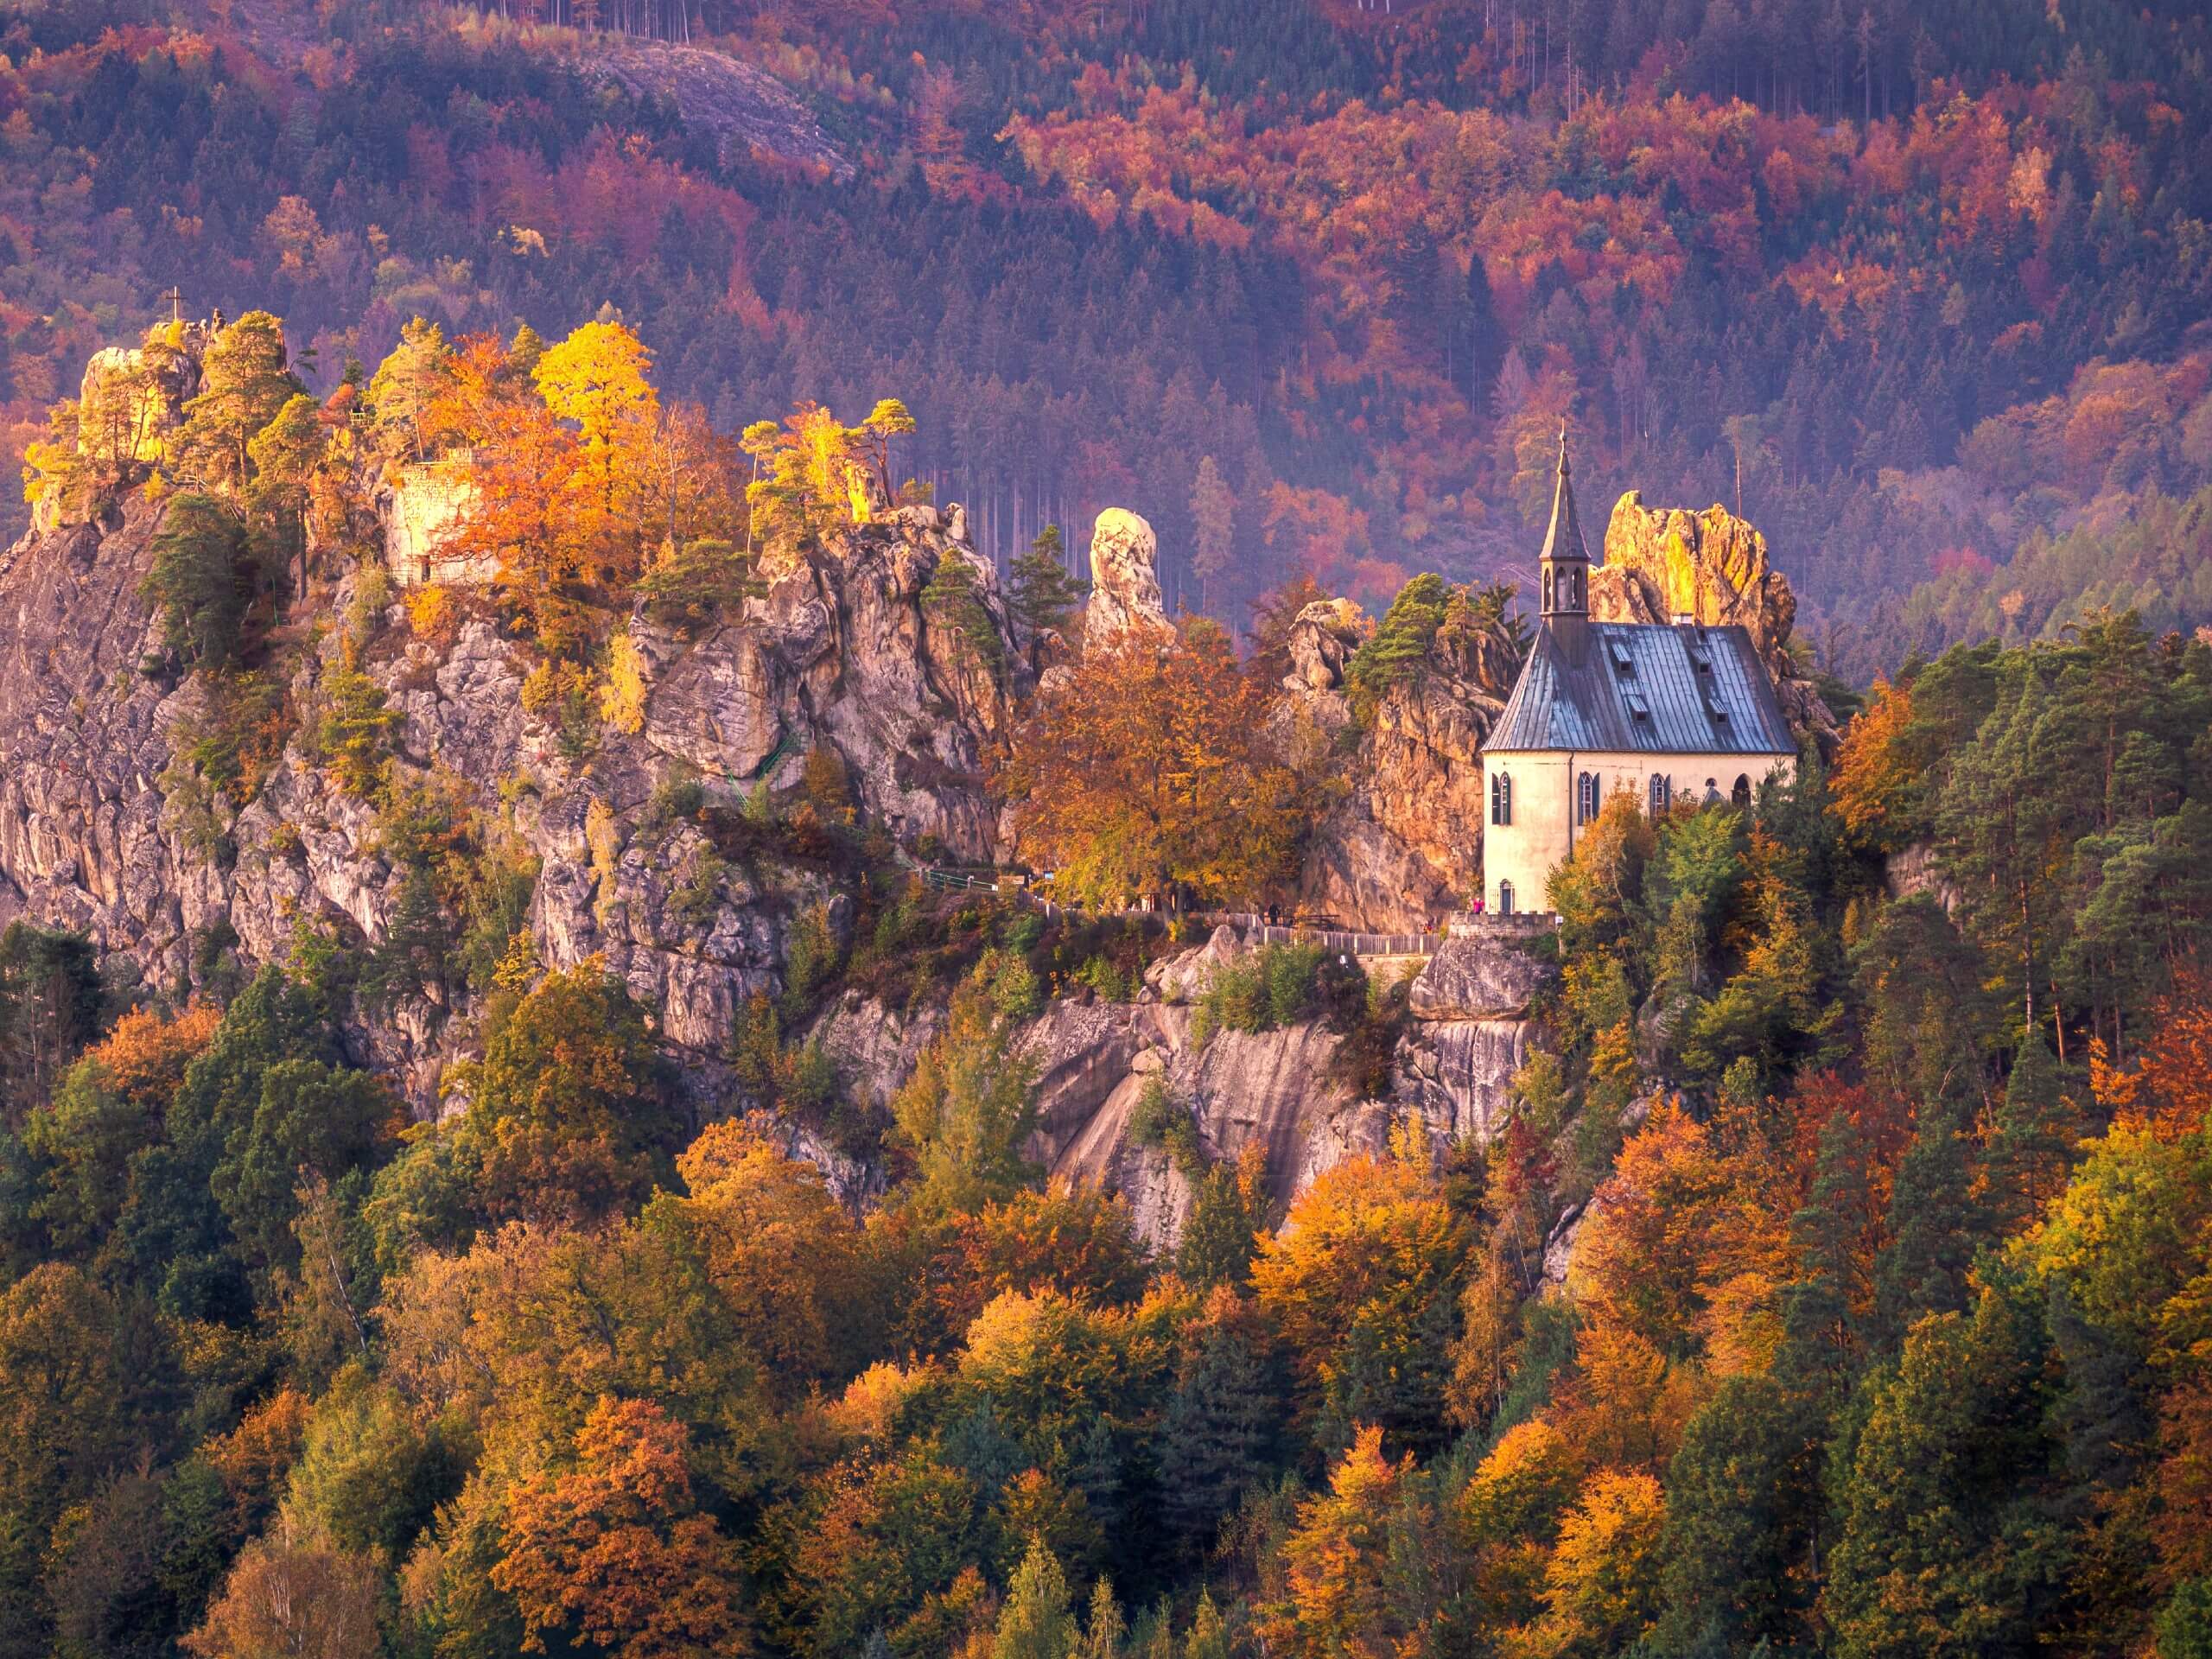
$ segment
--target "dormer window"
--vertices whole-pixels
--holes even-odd
[[[1632,677],[1634,671],[1634,662],[1625,645],[1617,639],[1609,642],[1609,652],[1614,667],[1618,674],[1624,677]]]

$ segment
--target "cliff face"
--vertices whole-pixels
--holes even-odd
[[[982,779],[982,754],[1011,715],[1010,689],[978,650],[926,612],[921,593],[941,559],[965,560],[1006,662],[1014,658],[990,567],[922,511],[855,531],[843,550],[783,568],[738,616],[694,640],[632,620],[644,695],[640,729],[576,755],[551,716],[527,712],[521,692],[532,656],[463,597],[459,624],[435,636],[416,634],[402,604],[375,605],[382,573],[357,569],[339,584],[334,610],[370,613],[363,667],[397,719],[386,741],[409,776],[453,790],[538,865],[529,913],[543,959],[563,967],[597,955],[653,1007],[666,1042],[702,1058],[718,1053],[745,996],[778,985],[790,918],[819,903],[843,919],[823,878],[766,861],[727,865],[694,823],[660,823],[650,807],[657,787],[683,779],[731,806],[760,785],[795,786],[813,749],[835,751],[861,811],[910,841],[933,836],[957,858],[988,859],[997,824]],[[175,759],[209,723],[206,679],[172,683],[142,671],[158,655],[157,621],[141,592],[166,509],[132,493],[92,522],[25,536],[0,562],[0,915],[82,930],[165,988],[188,989],[231,942],[244,966],[286,959],[306,927],[323,928],[362,950],[387,940],[405,882],[375,808],[340,788],[305,734],[294,732],[245,806],[187,787]],[[419,1108],[434,1103],[440,1070],[466,1034],[456,1008],[412,996],[359,1028],[363,1053],[399,1074]],[[294,709],[313,707],[338,658],[334,640],[302,655],[284,694]]]
[[[1418,931],[1439,925],[1479,883],[1483,785],[1480,748],[1511,689],[1519,654],[1502,629],[1441,629],[1416,671],[1382,693],[1365,728],[1356,728],[1344,677],[1361,634],[1348,607],[1316,602],[1300,615],[1288,640],[1293,668],[1284,682],[1281,718],[1290,741],[1325,746],[1341,788],[1336,803],[1310,837],[1298,895],[1301,909],[1335,918],[1345,926],[1382,931]]]
[[[423,887],[405,850],[404,799],[442,796],[527,887],[526,924],[540,962],[556,969],[595,960],[628,984],[707,1106],[723,1098],[721,1058],[747,998],[782,989],[795,923],[813,917],[845,940],[853,900],[823,866],[724,835],[762,789],[795,794],[814,753],[834,754],[858,813],[904,843],[979,862],[1002,850],[984,763],[1012,723],[1025,672],[994,570],[967,543],[961,512],[906,507],[842,533],[830,550],[765,569],[761,590],[696,634],[627,618],[631,717],[579,733],[555,703],[525,696],[538,653],[503,626],[485,590],[460,583],[426,605],[419,570],[391,573],[372,551],[390,536],[392,497],[359,479],[345,535],[311,553],[309,603],[283,594],[251,715],[239,715],[240,679],[171,672],[145,584],[170,506],[134,486],[62,505],[0,558],[0,914],[80,931],[176,999],[265,963],[297,963],[320,940],[360,965],[391,950]],[[1060,1176],[1098,1179],[1129,1193],[1148,1237],[1172,1242],[1192,1198],[1186,1172],[1129,1138],[1129,1112],[1155,1076],[1188,1106],[1207,1157],[1266,1147],[1278,1198],[1287,1198],[1339,1158],[1383,1146],[1393,1123],[1414,1110],[1438,1137],[1493,1134],[1529,1043],[1536,969],[1505,940],[1452,940],[1415,982],[1389,1100],[1362,1099],[1332,1074],[1343,1037],[1319,1023],[1192,1041],[1192,1002],[1239,943],[1230,933],[1157,965],[1134,1002],[1058,1001],[1026,1036],[1042,1077],[1037,1158]],[[1442,628],[1422,661],[1354,728],[1345,678],[1363,633],[1354,610],[1336,603],[1300,617],[1279,711],[1287,740],[1342,755],[1347,787],[1314,837],[1306,902],[1364,927],[1408,931],[1445,914],[1478,868],[1481,741],[1510,683],[1515,652],[1498,630]],[[460,975],[356,1000],[349,1040],[426,1115],[441,1109],[451,1062],[474,1048],[479,1008]],[[833,1001],[811,1027],[855,1097],[881,1107],[905,1080],[942,1017],[931,1005],[894,1014],[855,992]],[[1148,525],[1109,512],[1093,541],[1096,590],[1084,631],[1097,641],[1165,628]],[[345,673],[357,665],[389,715],[393,798],[347,786],[317,729]],[[165,430],[194,379],[188,351],[146,407],[124,400],[132,429]],[[880,1179],[792,1128],[792,1141],[854,1196]],[[941,614],[925,594],[947,560],[964,564],[975,606]],[[259,750],[230,776],[208,759],[210,740],[247,732]],[[106,380],[147,385],[143,363],[94,365]],[[110,456],[127,478],[139,441],[125,431]],[[1386,982],[1419,964],[1372,963]],[[709,810],[666,810],[672,791]]]
[[[1418,968],[1409,988],[1410,1019],[1397,1045],[1389,1099],[1363,1098],[1331,1074],[1343,1038],[1322,1024],[1308,1023],[1256,1033],[1216,1031],[1202,1046],[1192,1042],[1192,1002],[1211,970],[1243,948],[1225,927],[1203,948],[1154,963],[1141,1001],[1132,1004],[1063,1003],[1050,1010],[1032,1033],[1028,1052],[1040,1067],[1039,1129],[1033,1151],[1057,1178],[1099,1183],[1129,1198],[1141,1230],[1155,1243],[1171,1244],[1180,1233],[1194,1196],[1189,1176],[1165,1150],[1135,1144],[1129,1130],[1138,1101],[1155,1078],[1191,1116],[1204,1159],[1233,1160],[1250,1145],[1266,1149],[1273,1197],[1283,1204],[1337,1161],[1384,1149],[1394,1127],[1415,1113],[1438,1145],[1466,1137],[1485,1143],[1501,1128],[1509,1108],[1508,1086],[1537,1039],[1528,1010],[1549,973],[1515,938],[1501,933],[1449,939],[1427,963],[1376,960],[1367,966],[1387,982]]]

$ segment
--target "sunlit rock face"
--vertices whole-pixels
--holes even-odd
[[[1789,651],[1797,605],[1786,578],[1770,565],[1766,539],[1754,526],[1717,504],[1700,512],[1680,508],[1646,508],[1637,490],[1621,495],[1607,523],[1602,565],[1590,574],[1589,612],[1595,620],[1637,624],[1688,620],[1707,626],[1740,626],[1745,629],[1774,679],[1783,711],[1799,738],[1812,737],[1830,754],[1839,736],[1834,718]]]
[[[1163,637],[1171,631],[1156,567],[1159,543],[1151,524],[1141,516],[1122,508],[1107,508],[1096,518],[1090,548],[1091,591],[1084,617],[1085,649],[1109,648],[1126,639],[1147,634]]]
[[[498,623],[488,592],[456,587],[448,620],[423,633],[387,572],[331,552],[313,569],[317,606],[368,631],[357,658],[397,719],[384,741],[408,780],[429,780],[514,839],[536,873],[528,915],[541,962],[560,968],[597,959],[650,1007],[657,1032],[709,1098],[736,1014],[754,993],[779,991],[793,920],[819,910],[842,938],[850,907],[823,872],[719,854],[703,822],[657,811],[656,791],[690,779],[709,805],[732,814],[761,785],[790,792],[815,749],[834,751],[859,812],[912,846],[931,839],[953,858],[986,861],[995,855],[999,817],[984,783],[984,756],[1009,727],[1022,672],[993,571],[943,524],[915,513],[855,528],[830,550],[780,566],[765,591],[709,629],[682,635],[631,617],[644,705],[635,734],[603,728],[581,749],[553,709],[529,711],[521,693],[535,653]],[[362,957],[391,938],[408,886],[374,805],[342,788],[303,731],[295,728],[244,804],[199,785],[176,761],[210,721],[206,679],[161,672],[160,624],[143,589],[168,506],[132,488],[98,503],[87,520],[31,531],[0,559],[0,916],[79,930],[173,996],[206,989],[210,975],[290,960],[301,938],[318,931]],[[448,1065],[474,1040],[475,994],[457,978],[362,1009],[350,1036],[359,1058],[392,1073],[419,1111],[436,1109]],[[929,613],[922,592],[944,559],[965,562],[996,653]],[[289,707],[313,709],[340,650],[338,631],[292,659]]]
[[[1213,1032],[1203,1045],[1193,1042],[1193,1007],[1212,973],[1249,949],[1224,926],[1203,946],[1154,963],[1141,1000],[1128,1005],[1075,1001],[1055,1005],[1029,1030],[1026,1050],[1040,1076],[1039,1128],[1031,1154],[1058,1179],[1100,1184],[1128,1198],[1139,1229],[1155,1247],[1169,1248],[1179,1238],[1195,1195],[1190,1175],[1165,1149],[1136,1144],[1130,1131],[1138,1101],[1156,1083],[1191,1116],[1203,1159],[1232,1161],[1253,1146],[1265,1150],[1273,1198],[1286,1206],[1324,1171],[1347,1158],[1382,1153],[1395,1129],[1416,1116],[1432,1142],[1487,1141],[1501,1130],[1510,1108],[1510,1084],[1540,1039],[1528,1009],[1554,971],[1519,936],[1452,938],[1419,971],[1408,988],[1412,1018],[1398,1046],[1389,1099],[1361,1098],[1332,1065],[1344,1038],[1313,1021],[1259,1033]]]
[[[1298,892],[1299,907],[1356,929],[1390,932],[1423,931],[1440,925],[1479,884],[1484,786],[1480,748],[1510,693],[1520,655],[1503,627],[1441,628],[1420,668],[1377,699],[1364,728],[1355,728],[1346,680],[1351,658],[1365,636],[1355,607],[1339,601],[1315,602],[1300,613],[1287,641],[1291,662],[1275,719],[1284,745],[1304,751],[1342,782],[1338,797],[1308,839]]]

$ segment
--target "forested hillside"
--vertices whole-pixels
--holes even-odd
[[[1242,625],[1249,600],[1300,570],[1380,600],[1422,568],[1467,579],[1524,566],[1557,423],[1573,423],[1592,495],[1634,482],[1656,499],[1726,501],[1758,518],[1808,605],[1808,635],[1854,680],[1955,639],[2019,588],[2011,628],[2081,607],[2088,582],[2062,573],[2201,480],[2189,333],[2212,301],[2202,17],[2191,7],[2034,13],[2012,7],[1681,9],[1424,4],[1404,15],[1185,0],[1129,9],[600,5],[560,20],[721,44],[810,98],[841,169],[757,149],[645,41],[592,28],[531,32],[516,4],[482,19],[390,1],[335,10],[239,3],[188,30],[67,3],[16,12],[4,33],[9,257],[0,266],[0,385],[18,451],[88,349],[141,327],[174,283],[194,312],[280,301],[326,389],[350,354],[374,362],[416,310],[461,329],[558,328],[610,302],[658,354],[667,388],[721,421],[813,397],[849,419],[898,395],[926,434],[911,459],[1005,561],[1045,524],[1130,505],[1160,528],[1170,598]],[[2030,489],[2005,436],[2087,395],[2062,487]],[[2182,622],[2204,620],[2192,543],[2127,563]]]
[[[1523,645],[1506,593],[1416,577],[1380,619],[1294,591],[1242,664],[1211,623],[1162,612],[1135,520],[1109,515],[1084,613],[1046,536],[1002,588],[965,523],[892,481],[916,423],[890,400],[850,427],[810,406],[727,441],[662,404],[646,349],[619,322],[450,341],[426,321],[323,401],[301,391],[277,318],[255,310],[220,327],[168,323],[99,362],[35,459],[35,532],[0,571],[0,864],[33,913],[0,939],[0,1654],[346,1659],[573,1654],[1097,1659],[2082,1653],[2190,1659],[2212,1645],[2212,1374],[2203,1317],[2212,1249],[2212,645],[2101,609],[2062,640],[1955,647],[1878,689],[1827,766],[1816,729],[1789,785],[1648,816],[1618,792],[1549,885],[1557,931],[1491,925],[1408,963],[1112,912],[1113,894],[1179,887],[1219,906],[1284,890],[1358,770],[1436,699],[1475,720]],[[915,867],[995,846],[997,805],[1073,912],[995,889],[933,890]],[[466,501],[438,579],[391,549],[399,493]]]
[[[2212,93],[2198,6],[1694,3],[510,0],[467,12],[401,0],[0,4],[0,411],[22,475],[0,595],[0,1659],[2205,1659],[2212,1627]],[[1662,588],[1745,632],[1802,747],[1795,773],[1746,801],[1605,802],[1531,917],[1464,923],[1482,857],[1483,745],[1529,648],[1524,582],[1567,429],[1589,525],[1629,486],[1592,600]],[[1310,925],[1287,942],[1236,919],[1268,905]]]

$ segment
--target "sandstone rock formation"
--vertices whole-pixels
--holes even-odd
[[[1718,504],[1699,513],[1679,508],[1647,509],[1638,491],[1629,491],[1615,504],[1605,535],[1603,564],[1590,575],[1589,608],[1594,619],[1626,622],[1662,623],[1685,618],[1709,626],[1743,626],[1774,677],[1784,715],[1799,737],[1815,737],[1825,754],[1832,754],[1839,736],[1834,721],[1811,683],[1802,677],[1789,646],[1797,607],[1787,579],[1770,567],[1766,540],[1757,529]]]
[[[1084,640],[1087,650],[1109,645],[1128,635],[1147,632],[1163,635],[1171,629],[1156,569],[1157,539],[1152,526],[1141,515],[1119,508],[1107,508],[1096,519],[1090,549],[1091,590],[1084,614]]]
[[[745,999],[779,989],[794,921],[817,913],[839,938],[852,929],[851,899],[821,869],[721,846],[714,817],[661,811],[656,799],[680,781],[728,812],[762,787],[790,791],[816,748],[835,751],[863,815],[911,847],[933,836],[957,858],[992,857],[999,823],[982,779],[983,757],[1013,721],[1021,669],[995,577],[948,513],[909,507],[853,530],[824,553],[782,562],[741,608],[695,635],[627,620],[641,702],[635,733],[605,728],[584,743],[522,698],[536,657],[464,586],[446,620],[419,631],[382,569],[320,547],[309,561],[316,614],[340,621],[318,645],[289,654],[290,708],[315,710],[340,659],[340,633],[397,720],[385,741],[404,780],[453,793],[529,874],[528,924],[541,960],[559,968],[597,959],[640,997],[703,1103],[718,1103],[721,1057]],[[168,506],[125,483],[74,523],[50,524],[0,555],[0,915],[86,931],[111,958],[181,1000],[226,969],[287,960],[315,933],[365,963],[391,938],[410,882],[378,809],[340,786],[315,744],[297,731],[238,804],[177,760],[217,718],[207,679],[162,671],[158,623],[142,590]],[[1285,1199],[1341,1157],[1383,1146],[1393,1122],[1417,1109],[1435,1135],[1491,1134],[1528,1045],[1531,970],[1453,945],[1417,982],[1393,1101],[1359,1100],[1329,1075],[1340,1038],[1318,1024],[1191,1042],[1191,1001],[1242,943],[1230,931],[1156,967],[1137,1002],[1057,1001],[1027,1036],[1043,1078],[1038,1157],[1062,1174],[1103,1178],[1129,1192],[1150,1237],[1172,1241],[1192,1198],[1186,1177],[1160,1150],[1128,1145],[1128,1115],[1153,1076],[1188,1103],[1211,1156],[1263,1144]],[[1478,747],[1510,673],[1510,640],[1443,629],[1421,673],[1387,695],[1351,759],[1350,788],[1321,843],[1319,901],[1369,922],[1428,919],[1468,878],[1452,823],[1479,823]],[[472,992],[456,978],[358,1006],[347,1035],[358,1058],[391,1074],[421,1114],[456,1104],[443,1086],[477,1036]],[[855,993],[819,1012],[811,1030],[861,1101],[884,1106],[942,1020],[937,1007],[892,1011]],[[1344,677],[1362,635],[1355,610],[1312,607],[1296,631],[1284,715],[1332,743],[1351,721]],[[1106,513],[1094,544],[1094,639],[1165,628],[1151,531],[1135,514]],[[922,600],[944,560],[965,560],[997,649],[983,649]],[[792,1124],[788,1139],[855,1200],[883,1178]],[[193,379],[186,367],[158,378],[155,423],[172,419]],[[148,365],[114,360],[100,373],[143,384]]]
[[[476,492],[465,456],[454,455],[428,462],[398,464],[391,468],[388,487],[380,503],[386,567],[393,581],[404,586],[489,581],[495,573],[491,560],[454,553],[450,543],[475,505]]]
[[[1287,644],[1293,667],[1282,683],[1284,690],[1317,696],[1335,693],[1339,698],[1350,658],[1365,636],[1366,626],[1363,614],[1352,601],[1341,598],[1331,601],[1316,601],[1305,607],[1294,621]]]
[[[632,618],[645,690],[641,730],[634,739],[608,733],[595,753],[576,758],[551,721],[521,706],[531,654],[467,605],[449,639],[416,636],[396,604],[377,613],[364,593],[383,573],[354,569],[328,598],[339,616],[370,605],[377,620],[362,664],[399,720],[388,741],[410,776],[437,778],[514,836],[538,870],[530,914],[543,959],[560,967],[597,956],[654,1007],[662,1039],[700,1060],[718,1056],[745,997],[779,987],[790,919],[819,904],[844,926],[824,878],[764,861],[753,868],[715,857],[695,823],[657,824],[649,807],[657,785],[687,776],[728,805],[759,786],[791,788],[817,745],[837,752],[861,810],[910,842],[935,836],[957,857],[988,860],[998,823],[982,779],[982,754],[1013,715],[1006,671],[925,610],[921,594],[940,558],[969,559],[979,600],[1014,662],[1002,601],[988,568],[932,528],[906,520],[857,529],[842,549],[788,567],[739,613],[693,641]],[[143,672],[159,655],[157,623],[141,590],[166,508],[135,492],[110,501],[92,522],[28,535],[0,557],[0,913],[84,931],[165,988],[187,991],[229,941],[245,966],[287,958],[302,928],[330,929],[358,952],[385,940],[404,887],[370,804],[343,791],[297,736],[243,809],[188,782],[174,759],[207,718],[206,683]],[[459,1010],[428,995],[399,1000],[355,1032],[361,1054],[397,1074],[418,1109],[435,1103],[440,1071],[466,1034]],[[311,708],[334,656],[303,658],[289,692],[296,707]]]
[[[1354,745],[1342,767],[1343,794],[1310,837],[1298,896],[1300,907],[1361,929],[1396,932],[1432,927],[1460,907],[1461,895],[1478,886],[1483,810],[1480,747],[1510,693],[1519,663],[1517,647],[1502,627],[1474,626],[1464,619],[1440,628],[1419,671],[1379,698],[1367,728],[1355,735],[1344,676],[1362,634],[1339,601],[1309,605],[1294,624],[1281,718],[1287,741]]]
[[[1399,1046],[1392,1099],[1363,1100],[1329,1074],[1341,1038],[1320,1024],[1306,1024],[1257,1033],[1216,1032],[1202,1047],[1192,1044],[1192,1007],[1211,971],[1249,948],[1224,926],[1201,948],[1161,960],[1147,974],[1147,999],[1131,1004],[1057,1003],[1030,1032],[1027,1052],[1040,1069],[1039,1125],[1033,1154],[1058,1178],[1097,1182],[1128,1197],[1144,1236],[1163,1248],[1178,1238],[1193,1197],[1190,1181],[1164,1150],[1133,1145],[1128,1125],[1138,1100],[1155,1078],[1191,1113],[1204,1156],[1232,1160],[1253,1144],[1267,1150],[1273,1198],[1285,1205],[1333,1163],[1385,1147],[1393,1127],[1417,1111],[1428,1135],[1440,1144],[1467,1136],[1484,1143],[1499,1130],[1509,1106],[1507,1088],[1536,1039],[1528,1005],[1548,981],[1549,969],[1509,935],[1449,940],[1409,987],[1414,1018]]]

